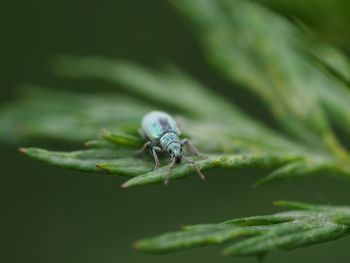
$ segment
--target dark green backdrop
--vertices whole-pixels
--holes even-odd
[[[17,152],[15,146],[1,144],[1,216],[2,262],[34,262],[38,263],[73,262],[155,262],[255,262],[255,259],[234,259],[220,256],[221,247],[212,247],[159,256],[142,254],[132,249],[132,242],[140,238],[176,229],[182,224],[217,222],[235,217],[271,213],[278,210],[271,206],[272,201],[280,199],[299,201],[350,205],[349,191],[350,183],[331,178],[313,178],[270,185],[256,190],[251,189],[252,183],[262,175],[263,171],[248,170],[237,172],[219,171],[207,174],[208,181],[203,183],[196,177],[175,182],[166,187],[156,186],[122,190],[118,187],[124,179],[110,176],[92,175],[58,169],[28,159]],[[266,117],[266,113],[258,102],[251,103],[252,97],[230,86],[206,65],[199,46],[186,25],[166,1],[125,1],[45,1],[2,1],[1,72],[1,103],[7,103],[16,96],[16,87],[22,83],[35,83],[54,88],[74,89],[79,84],[55,79],[50,73],[49,60],[54,54],[69,53],[83,55],[94,54],[127,59],[158,68],[165,62],[173,62],[191,73],[212,88],[225,95],[231,96],[234,101],[256,117]],[[350,257],[347,251],[349,238],[290,252],[271,254],[265,262],[349,262]],[[44,146],[53,149],[74,149],[82,146],[37,142],[35,146]],[[99,91],[98,87],[89,87],[90,90]]]

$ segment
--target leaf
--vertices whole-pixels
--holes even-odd
[[[165,253],[202,246],[220,244],[228,242],[241,237],[246,239],[241,239],[232,245],[230,245],[223,251],[225,255],[234,256],[262,256],[274,251],[283,250],[289,250],[333,240],[350,234],[350,226],[346,220],[350,220],[350,207],[344,207],[322,206],[284,201],[279,201],[276,205],[288,207],[296,210],[289,211],[267,216],[258,216],[229,220],[221,223],[196,225],[183,227],[181,231],[168,233],[152,238],[143,239],[135,243],[135,247],[140,250],[150,253]]]
[[[175,168],[173,171],[171,178],[174,179],[178,179],[187,176],[191,174],[196,173],[196,169],[204,171],[216,168],[236,169],[240,169],[245,167],[260,168],[268,168],[283,164],[289,161],[297,158],[298,157],[288,155],[284,156],[280,155],[274,156],[263,154],[256,154],[254,155],[250,154],[246,154],[226,155],[220,154],[222,155],[209,155],[208,159],[196,161],[196,168],[193,166],[190,164],[183,165]],[[156,171],[145,173],[132,179],[131,179],[122,185],[123,188],[140,185],[146,185],[151,184],[162,183],[167,175],[168,174],[167,167],[163,167]]]
[[[327,161],[322,159],[319,160],[315,159],[310,159],[305,158],[296,160],[285,165],[275,170],[266,176],[262,179],[255,183],[255,187],[274,181],[293,178],[298,177],[315,174],[319,172],[326,171],[328,170]]]
[[[153,162],[150,156],[146,159],[143,157],[134,157],[133,154],[137,146],[141,145],[139,138],[118,132],[111,133],[105,130],[100,139],[85,143],[89,149],[70,152],[60,152],[52,151],[36,148],[20,148],[20,151],[26,154],[32,158],[55,166],[92,173],[107,173],[119,175],[136,177],[123,184],[123,188],[140,185],[144,185],[162,183],[168,173],[167,165],[153,172]],[[278,154],[255,153],[255,154],[248,153],[244,154],[232,154],[210,155],[208,159],[196,161],[196,167],[191,164],[185,164],[175,167],[172,174],[172,179],[177,179],[191,175],[198,169],[202,171],[218,168],[235,169],[246,167],[268,168],[284,164],[299,158],[297,155],[289,154],[282,155]],[[165,161],[162,157],[161,162]]]
[[[123,145],[128,146],[140,147],[144,144],[144,140],[142,139],[138,136],[136,136],[128,134],[124,134],[120,132],[109,132],[108,130],[104,130],[102,136],[107,141]]]
[[[348,106],[348,103],[350,99],[350,64],[348,58],[340,51],[324,43],[321,43],[309,37],[305,41],[306,44],[303,47],[306,55],[312,63],[328,76],[323,84],[316,87],[314,87],[318,95],[323,106],[329,115],[333,116],[333,119],[338,128],[343,130],[348,134],[350,134],[350,110]]]
[[[111,94],[97,94],[89,95],[53,90],[48,90],[31,86],[25,86],[19,92],[19,100],[4,107],[0,113],[0,140],[7,142],[25,142],[33,138],[58,139],[73,142],[83,142],[95,137],[101,130],[102,128],[117,129],[128,131],[130,126],[138,125],[139,120],[144,113],[152,109],[150,106],[135,98],[123,95]],[[123,112],[128,107],[128,113]]]
[[[133,153],[144,143],[137,137],[119,132],[111,132],[104,130],[100,138],[86,143],[88,149],[84,150],[69,152],[61,152],[51,151],[35,148],[22,148],[19,150],[33,158],[55,166],[92,173],[107,173],[117,175],[135,177],[122,184],[123,188],[145,185],[156,184],[162,184],[168,173],[168,166],[171,162],[161,155],[161,162],[164,166],[157,170],[153,170],[154,165],[150,154],[146,160],[144,156],[136,157]],[[350,166],[345,163],[335,163],[340,161],[305,154],[295,151],[288,152],[272,151],[268,152],[255,150],[255,152],[245,151],[241,146],[231,145],[227,144],[220,154],[208,154],[208,159],[203,160],[197,159],[195,165],[183,163],[182,165],[177,165],[173,170],[171,177],[172,180],[180,179],[197,173],[197,170],[204,171],[220,168],[236,170],[247,167],[264,169],[277,167],[276,170],[255,184],[256,187],[269,182],[293,177],[304,176],[314,174],[320,171],[328,171],[334,174],[350,176]],[[202,141],[198,141],[198,145],[210,151],[211,146],[206,148],[206,140]],[[228,151],[233,153],[225,153],[225,149]],[[220,150],[220,148],[214,150]]]
[[[125,61],[115,60],[99,57],[92,57],[78,58],[74,56],[65,55],[57,58],[54,68],[57,74],[67,77],[86,79],[100,79],[118,85],[118,88],[123,90],[130,94],[142,97],[151,102],[169,110],[175,110],[186,115],[189,114],[198,118],[202,118],[216,120],[231,120],[234,118],[244,118],[245,116],[229,102],[206,89],[203,93],[203,86],[198,82],[188,76],[174,66],[166,68],[163,72],[159,72],[152,70],[143,68],[135,64]],[[212,103],[207,104],[208,100]]]
[[[104,147],[104,148],[91,149],[87,150],[68,152],[47,151],[47,150],[36,148],[20,148],[20,151],[32,158],[49,164],[55,166],[84,172],[97,173],[104,173],[108,172],[108,169],[99,164],[110,162],[113,162],[113,165],[117,167],[113,172],[122,176],[135,176],[152,170],[153,166],[149,161],[140,159],[138,160],[126,156],[132,152],[127,148]]]

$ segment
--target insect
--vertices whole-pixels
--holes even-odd
[[[202,180],[206,179],[196,166],[194,161],[186,158],[182,152],[183,146],[186,145],[189,151],[201,158],[207,158],[206,156],[198,152],[198,151],[189,139],[180,139],[179,137],[181,133],[175,120],[167,113],[159,111],[151,111],[143,117],[140,130],[139,131],[140,135],[147,141],[139,151],[135,152],[135,154],[139,154],[143,152],[148,148],[149,148],[155,162],[155,170],[161,167],[157,153],[162,152],[166,152],[172,157],[172,161],[168,169],[168,173],[164,181],[164,184],[168,184],[174,165],[180,163],[184,159],[193,165]]]

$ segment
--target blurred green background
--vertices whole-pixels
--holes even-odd
[[[58,169],[30,160],[16,151],[17,147],[1,144],[2,181],[1,202],[2,237],[3,241],[1,256],[4,262],[172,262],[231,262],[255,262],[254,258],[230,258],[221,256],[219,247],[200,248],[189,251],[157,256],[143,254],[132,249],[132,242],[141,238],[176,229],[182,224],[217,222],[236,217],[271,213],[278,210],[271,206],[272,201],[281,199],[328,204],[350,204],[348,192],[349,184],[338,179],[318,177],[280,183],[253,190],[251,186],[265,171],[248,170],[235,172],[219,171],[207,173],[207,182],[203,183],[196,177],[171,183],[168,187],[155,186],[121,190],[118,186],[125,180],[119,177],[90,175]],[[268,122],[268,116],[262,105],[251,96],[225,82],[206,64],[198,44],[187,25],[168,3],[160,0],[144,1],[2,1],[2,77],[1,103],[7,103],[16,96],[16,87],[23,83],[33,83],[55,88],[75,89],[84,84],[58,80],[50,74],[49,60],[54,55],[64,53],[83,55],[95,54],[132,60],[153,67],[160,67],[167,62],[173,62],[221,94],[228,96],[249,113]],[[314,28],[320,37],[348,51],[350,22],[347,16],[349,10],[347,1],[294,1],[284,5],[282,1],[267,0],[263,2],[289,17],[297,17]],[[269,256],[265,262],[330,262],[349,262],[350,258],[346,250],[350,237],[286,253],[276,253]],[[65,145],[61,143],[35,142],[35,145],[52,149],[78,149],[81,145]],[[91,85],[84,90],[98,91],[99,87]]]

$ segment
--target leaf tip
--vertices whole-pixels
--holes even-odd
[[[223,249],[225,250],[221,251],[221,254],[224,256],[229,256],[230,254],[227,249]]]
[[[280,201],[276,201],[272,204],[275,206],[289,208],[297,210],[311,210],[316,208],[316,206],[308,204],[298,202],[283,200],[278,200]]]
[[[19,150],[18,151],[22,153],[26,152],[25,151],[25,148],[21,147],[17,149]]]
[[[281,200],[277,200],[279,201],[274,201],[273,204],[275,206],[282,207],[280,206],[285,206],[286,202],[287,202],[289,201]]]
[[[108,171],[111,171],[102,164],[96,164],[96,167],[104,171],[110,172]]]
[[[255,189],[264,185],[271,182],[274,179],[269,176],[265,176],[267,177],[264,177],[253,184],[253,188]]]
[[[253,189],[255,189],[259,187],[263,184],[260,179],[259,181],[255,182],[252,186]]]
[[[132,248],[136,250],[139,250],[140,248],[138,242],[139,241],[135,242],[132,244]]]

